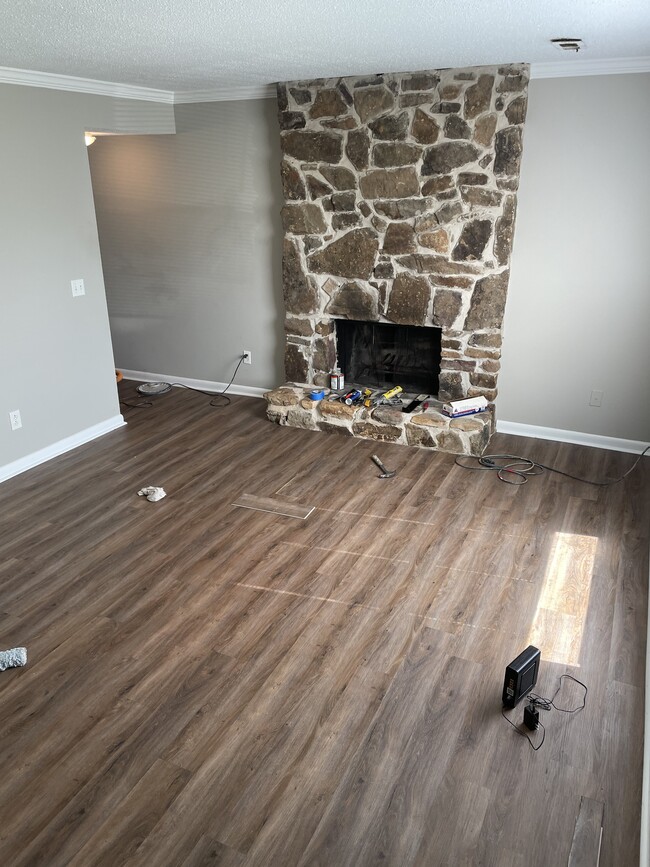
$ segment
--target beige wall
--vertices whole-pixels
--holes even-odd
[[[511,276],[505,319],[505,332],[497,408],[499,420],[650,442],[650,268],[648,264],[650,180],[650,74],[636,74],[531,81]],[[588,406],[592,388],[604,391],[602,408]]]
[[[11,85],[0,85],[0,363],[3,373],[0,394],[0,468],[119,415],[107,313],[87,154],[83,138],[84,128],[126,132],[174,132],[172,106]],[[71,294],[70,279],[84,278],[87,295],[74,299]],[[21,411],[23,428],[12,432],[8,412],[17,409]]]
[[[89,151],[115,357],[120,368],[209,381],[229,381],[242,350],[252,350],[253,364],[239,368],[236,384],[263,387],[276,386],[282,378],[283,318],[280,257],[282,249],[280,155],[275,99],[182,105],[176,107],[176,137],[129,137],[98,140]]]

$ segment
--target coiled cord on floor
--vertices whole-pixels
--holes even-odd
[[[223,390],[219,392],[210,392],[193,387],[182,383],[174,382],[169,385],[172,387],[177,387],[196,392],[212,398],[209,404],[210,407],[223,408],[231,404],[230,398],[226,393],[230,388],[233,383],[239,369],[244,360],[244,355],[242,355],[229,382]],[[133,408],[147,408],[153,406],[152,401],[144,401],[136,403],[120,400],[120,404],[126,407]]]
[[[563,674],[560,678],[559,684],[551,699],[545,698],[531,692],[524,698],[528,705],[547,711],[554,709],[563,713],[572,714],[582,711],[586,706],[586,700],[588,692],[587,686],[576,678],[571,675]],[[584,689],[584,693],[582,699],[582,703],[572,708],[559,707],[555,701],[563,685],[563,681],[565,678],[574,682]],[[538,751],[542,746],[545,739],[546,730],[540,719],[537,726],[542,729],[542,737],[540,742],[536,746],[533,742],[529,734],[512,721],[506,715],[505,709],[502,707],[501,714],[506,721],[521,735],[526,737],[533,751]]]
[[[643,456],[650,450],[650,446],[647,446],[634,463],[623,475],[616,479],[604,481],[596,481],[582,478],[556,468],[539,463],[529,458],[506,454],[494,454],[477,457],[460,456],[456,458],[455,463],[462,468],[468,470],[491,471],[496,472],[498,478],[504,483],[517,486],[525,484],[530,476],[541,475],[545,470],[588,484],[603,487],[619,483],[629,475],[636,467]],[[460,460],[472,460],[477,463],[473,465],[462,464]]]

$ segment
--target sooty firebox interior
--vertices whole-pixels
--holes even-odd
[[[336,333],[338,362],[345,375],[346,382],[378,388],[399,385],[407,392],[425,393],[437,397],[441,350],[441,328],[423,327],[336,319]]]

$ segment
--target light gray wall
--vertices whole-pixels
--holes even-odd
[[[0,367],[3,376],[0,391],[0,468],[113,417],[119,412],[88,161],[83,135],[85,128],[129,132],[174,132],[172,106],[11,85],[0,85]],[[84,278],[87,295],[74,299],[71,294],[70,279]],[[8,412],[17,409],[21,411],[23,426],[18,432],[11,431]]]
[[[499,382],[498,416],[501,420],[650,442],[650,266],[647,259],[650,246],[650,74],[635,74],[531,81],[510,287],[506,308],[502,369]],[[601,409],[588,406],[592,388],[605,392]]]
[[[650,440],[650,403],[648,399],[650,292],[645,252],[650,234],[646,212],[649,199],[650,75],[638,74],[531,81],[510,289],[507,305],[498,413],[501,420],[629,439]],[[281,238],[278,134],[274,100],[178,106],[176,139],[121,139],[100,141],[90,149],[112,329],[118,364],[126,368],[225,381],[241,348],[254,351],[254,366],[239,369],[238,383],[271,387],[282,380],[282,303],[279,253]],[[605,391],[601,409],[587,406],[592,388]]]
[[[98,140],[89,151],[114,350],[118,368],[221,382],[229,380],[242,349],[252,350],[253,365],[240,367],[236,382],[241,385],[272,387],[282,380],[283,308],[281,285],[282,229],[279,214],[282,202],[279,168],[281,160],[275,99],[181,105],[176,107],[176,135],[172,138],[133,137]]]

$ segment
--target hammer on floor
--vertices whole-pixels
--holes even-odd
[[[379,478],[390,478],[396,475],[396,471],[389,471],[385,466],[378,456],[373,454],[371,457],[372,461],[377,465],[382,472],[379,476]]]

